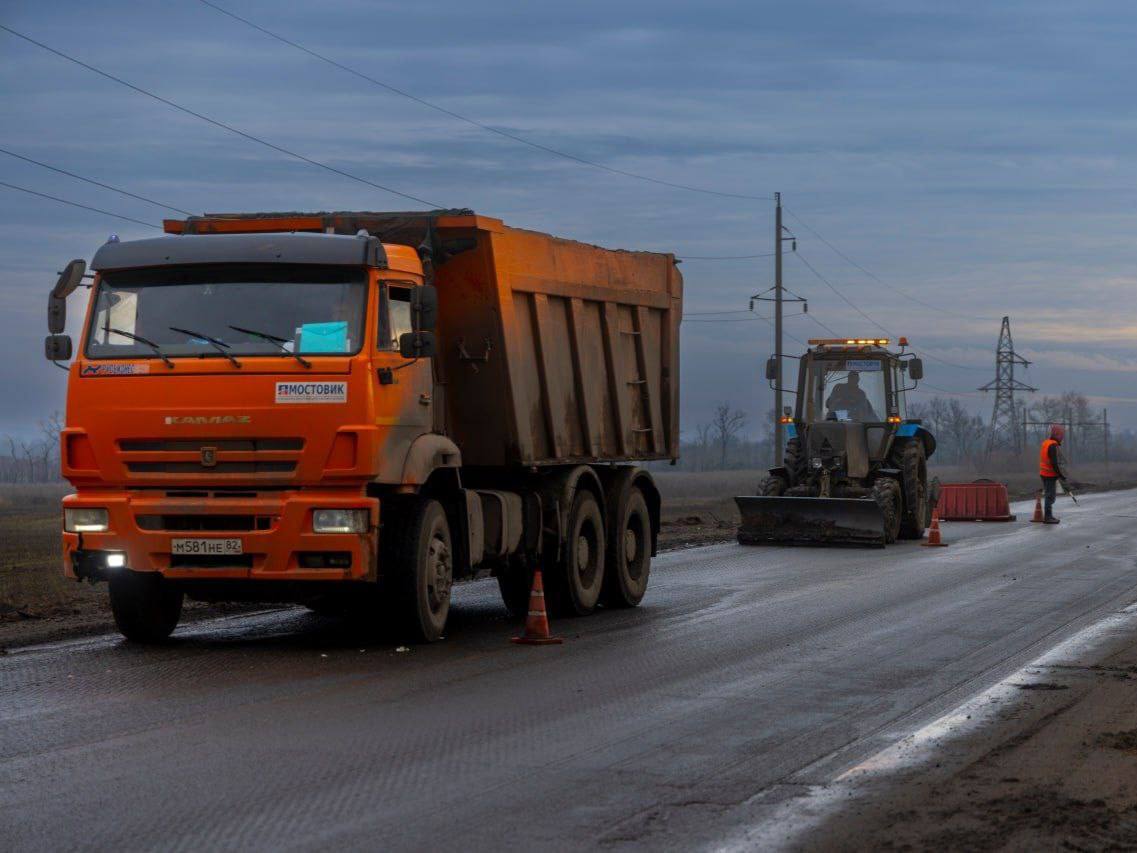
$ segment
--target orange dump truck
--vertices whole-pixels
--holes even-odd
[[[136,241],[110,240],[95,252],[89,278],[83,260],[70,263],[50,295],[46,357],[60,363],[72,359],[72,340],[64,334],[66,297],[91,278],[86,321],[70,370],[61,469],[76,491],[64,499],[64,571],[73,578],[108,582],[111,608],[121,633],[139,642],[161,641],[176,628],[184,597],[208,601],[289,601],[389,620],[408,638],[430,641],[444,634],[454,580],[494,575],[509,609],[523,613],[534,569],[541,567],[553,612],[583,616],[598,606],[634,607],[644,595],[659,526],[660,498],[651,476],[635,462],[675,458],[678,450],[678,345],[683,281],[670,254],[614,251],[515,228],[467,210],[408,213],[220,214],[166,221],[166,236]]]

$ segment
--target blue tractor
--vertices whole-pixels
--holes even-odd
[[[771,470],[755,495],[735,498],[742,517],[737,539],[744,544],[859,544],[882,547],[899,539],[922,539],[938,495],[938,483],[928,481],[927,462],[937,448],[934,436],[917,420],[907,418],[905,393],[915,388],[923,373],[922,361],[906,349],[908,340],[900,338],[900,352],[889,351],[887,339],[849,339],[810,339],[810,347],[800,359],[794,409],[787,407],[780,422],[786,439],[783,465]],[[777,377],[776,363],[770,358],[766,372],[771,384]]]

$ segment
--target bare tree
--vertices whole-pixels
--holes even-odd
[[[720,468],[726,469],[727,453],[730,443],[738,434],[745,424],[747,419],[745,413],[740,410],[732,409],[729,403],[724,402],[716,407],[710,426],[710,430],[719,446],[720,454]]]

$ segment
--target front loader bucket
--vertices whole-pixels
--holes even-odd
[[[741,517],[737,540],[742,544],[857,545],[881,547],[885,545],[884,519],[878,504],[872,499],[792,497],[741,496],[735,498]]]

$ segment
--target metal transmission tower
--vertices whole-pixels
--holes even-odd
[[[1029,366],[1030,362],[1015,353],[1010,328],[1009,317],[1004,315],[996,352],[996,379],[977,389],[981,391],[995,391],[996,396],[989,431],[987,449],[988,454],[1001,450],[1008,450],[1017,453],[1022,450],[1022,439],[1018,427],[1018,416],[1014,395],[1015,391],[1033,392],[1037,389],[1015,379],[1014,373],[1015,365]]]

